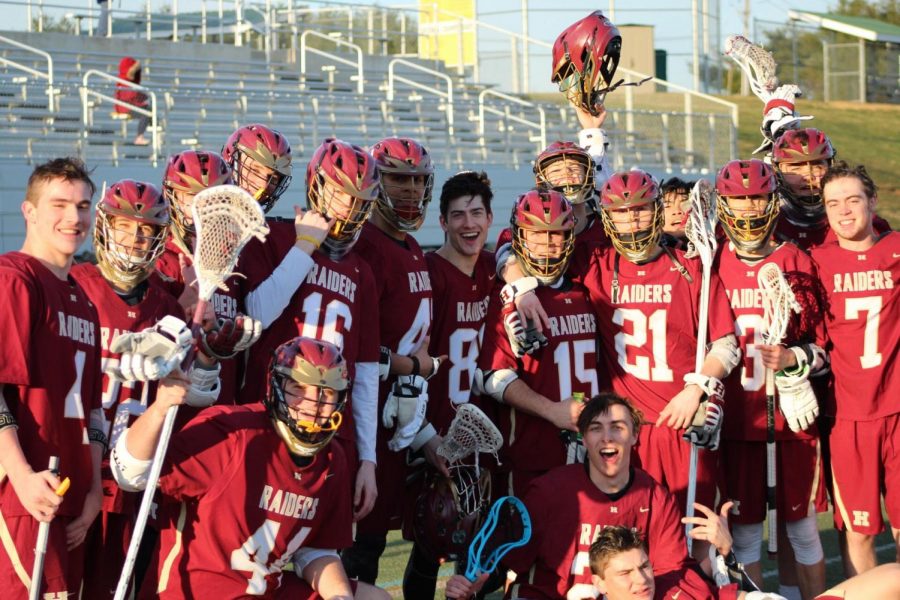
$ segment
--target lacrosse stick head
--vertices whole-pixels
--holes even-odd
[[[314,455],[329,443],[342,423],[342,414],[351,384],[346,363],[338,347],[331,343],[311,338],[297,337],[276,348],[269,370],[269,378],[264,404],[278,434],[286,444],[290,452],[296,456],[309,457]]]
[[[553,283],[562,276],[566,269],[574,247],[575,235],[575,215],[571,204],[561,193],[551,190],[532,190],[519,196],[513,209],[510,225],[512,232],[512,249],[526,273],[545,284]]]
[[[424,222],[427,206],[433,198],[434,168],[430,155],[423,145],[412,139],[394,137],[379,141],[372,148],[371,152],[378,165],[382,180],[382,187],[375,209],[389,223],[399,231],[409,232],[418,230]]]
[[[762,291],[762,298],[764,310],[764,320],[766,327],[764,338],[767,344],[774,345],[780,344],[785,337],[792,313],[800,313],[801,308],[795,297],[791,287],[778,265],[770,262],[761,266],[757,275],[759,289]]]
[[[240,252],[249,240],[255,237],[263,242],[269,230],[260,206],[248,192],[235,185],[225,185],[205,189],[195,196],[191,208],[197,236],[193,257],[193,264],[198,279],[200,300],[208,302],[216,289],[228,290],[225,281],[233,274]]]
[[[469,548],[465,577],[474,582],[479,574],[492,572],[508,552],[529,542],[531,538],[532,528],[530,516],[523,502],[514,496],[505,496],[498,499],[493,505],[481,528]]]
[[[647,260],[654,252],[661,236],[665,217],[660,188],[655,178],[648,172],[638,169],[614,173],[606,182],[600,192],[600,213],[605,232],[616,250],[629,261],[637,263]]]
[[[250,124],[239,128],[228,138],[222,150],[222,155],[234,172],[235,183],[247,190],[263,207],[264,212],[268,212],[288,187],[292,176],[292,163],[291,146],[285,137],[279,132],[261,124]]]
[[[689,196],[689,206],[687,210],[685,229],[685,235],[689,244],[688,257],[699,256],[703,264],[711,264],[717,247],[716,228],[716,204],[714,198],[715,192],[710,182],[704,179],[700,179],[692,186]]]
[[[747,75],[751,88],[756,96],[765,102],[769,100],[772,92],[777,88],[779,84],[776,74],[777,65],[773,55],[768,51],[740,35],[732,35],[727,38],[724,51],[725,55],[733,59]]]
[[[443,560],[456,560],[463,556],[481,524],[489,506],[491,490],[489,470],[479,470],[474,466],[457,464],[449,466],[450,478],[436,473],[431,473],[426,483],[426,487],[416,500],[413,527],[414,538],[420,548],[436,562]]]
[[[539,154],[535,161],[533,169],[535,174],[536,186],[545,187],[561,193],[573,204],[581,204],[591,199],[594,194],[594,163],[589,153],[575,143],[568,141],[557,141],[552,143]]]
[[[232,184],[232,171],[223,158],[215,152],[199,151],[186,151],[171,156],[168,161],[163,179],[163,192],[170,205],[173,238],[183,251],[191,254],[194,244],[195,230],[191,209],[191,205],[196,194],[210,187]]]
[[[719,172],[716,178],[717,210],[719,219],[728,238],[739,251],[754,252],[765,246],[774,232],[780,208],[779,203],[775,195],[776,181],[772,168],[760,159],[730,161]]]
[[[602,106],[605,96],[614,86],[613,79],[620,60],[622,41],[619,31],[601,11],[596,11],[567,27],[556,39],[552,51],[552,67],[551,82],[558,84],[561,92],[565,94],[570,103],[596,116],[598,112],[598,106]]]
[[[452,464],[477,452],[482,453],[490,453],[496,456],[503,442],[502,436],[499,430],[485,413],[471,403],[461,404],[441,444],[436,452]]]
[[[786,131],[775,141],[772,151],[772,159],[781,194],[785,199],[792,213],[800,217],[801,222],[818,223],[825,219],[824,208],[821,197],[821,180],[828,168],[833,164],[836,152],[829,138],[820,130],[813,128],[806,128]]]

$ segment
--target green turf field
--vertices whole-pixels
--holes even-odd
[[[380,574],[377,585],[386,589],[396,598],[402,598],[401,584],[411,544],[403,540],[398,532],[392,532],[388,539],[388,543],[380,565]],[[819,516],[819,526],[822,536],[826,559],[826,569],[829,587],[841,581],[843,576],[837,542],[837,535],[832,526],[832,516],[830,512]],[[880,563],[890,562],[894,555],[894,547],[889,530],[877,537],[878,559]],[[777,589],[776,563],[764,558],[765,590],[773,591]],[[453,571],[452,565],[447,564],[441,570],[442,577],[438,584],[438,592],[434,598],[443,600],[442,588],[444,581]],[[502,598],[502,594],[496,593],[487,597],[493,600]]]

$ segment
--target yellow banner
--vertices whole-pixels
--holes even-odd
[[[448,67],[471,66],[475,64],[477,50],[476,45],[477,41],[474,21],[476,14],[476,0],[419,0],[419,15],[418,42],[419,54],[422,58],[442,60]]]

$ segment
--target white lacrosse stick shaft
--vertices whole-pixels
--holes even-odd
[[[241,250],[253,236],[263,241],[268,231],[262,209],[252,196],[237,186],[216,186],[202,191],[195,196],[192,211],[197,230],[193,261],[198,278],[199,298],[193,317],[192,326],[195,342],[199,340],[202,321],[214,292],[221,287],[225,290],[224,281],[231,275]],[[171,406],[167,412],[154,455],[122,573],[118,582],[114,600],[124,600],[136,561],[141,539],[143,535],[178,411],[178,406]],[[218,240],[222,247],[215,265],[208,265],[203,252],[210,235],[215,235],[203,223],[208,219],[205,207],[207,199],[219,197],[224,194],[235,199],[231,206],[221,202],[218,207],[211,205],[210,214],[214,212],[220,219],[225,211],[234,210],[236,224],[222,240]],[[187,372],[193,362],[196,350],[196,342],[182,364],[182,371]]]
[[[691,204],[688,227],[686,227],[686,234],[702,264],[702,277],[699,303],[697,341],[695,359],[695,372],[700,372],[706,356],[711,268],[717,246],[715,232],[717,221],[712,186],[708,181],[701,179],[695,184],[690,197]],[[687,517],[693,517],[695,508],[699,451],[696,445],[691,444],[689,470],[689,477],[685,513]],[[689,534],[692,528],[692,524],[686,524],[686,536],[689,554],[692,549],[692,540]]]
[[[35,549],[35,557],[31,579],[31,586],[29,592],[29,600],[38,600],[41,596],[41,588],[44,563],[48,545],[50,524],[50,521],[42,521],[39,525]],[[49,460],[48,470],[55,473],[58,471],[60,458],[56,456],[51,456]]]

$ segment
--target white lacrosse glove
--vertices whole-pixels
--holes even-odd
[[[178,367],[187,354],[193,343],[193,337],[190,329],[184,321],[170,315],[162,319],[153,326],[136,333],[126,333],[118,336],[110,345],[110,352],[121,353],[118,369],[110,369],[109,374],[114,378],[121,381],[152,381],[162,379]]]
[[[792,432],[799,432],[807,429],[814,424],[819,412],[818,402],[808,378],[809,366],[805,365],[799,373],[789,374],[784,371],[780,371],[775,374],[775,383],[777,388],[780,408]]]
[[[684,376],[685,385],[695,384],[699,386],[704,393],[705,397],[698,408],[691,426],[686,429],[683,438],[698,447],[710,450],[717,450],[719,445],[720,433],[723,420],[724,386],[720,380],[697,373],[689,373]]]
[[[532,354],[549,344],[548,340],[542,333],[532,326],[526,329],[523,325],[517,309],[513,303],[506,303],[501,310],[504,326],[513,353],[520,358],[528,354]]]
[[[777,140],[786,130],[795,129],[802,121],[812,119],[812,116],[800,116],[795,109],[796,98],[803,94],[797,85],[787,84],[774,89],[765,105],[761,130],[765,140],[762,146],[753,153],[758,152]]]
[[[234,319],[221,317],[217,319],[216,325],[208,331],[204,331],[200,337],[200,346],[204,354],[221,361],[230,359],[247,349],[258,340],[262,332],[262,322],[242,314],[237,314]]]
[[[398,451],[410,446],[421,428],[424,422],[428,399],[427,389],[428,385],[426,380],[422,377],[417,375],[400,375],[396,380],[391,391],[388,395],[382,414],[382,423],[385,428],[396,428],[393,436],[388,442],[389,450]]]

